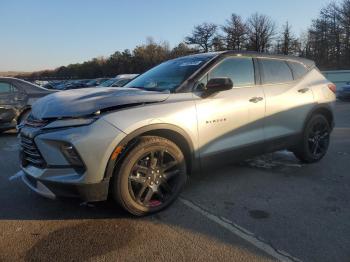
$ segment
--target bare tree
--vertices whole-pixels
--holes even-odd
[[[328,44],[329,66],[333,68],[340,68],[340,62],[342,50],[341,42],[343,33],[343,29],[340,22],[341,18],[340,13],[340,9],[339,5],[333,2],[325,8],[321,10],[321,14],[327,22],[328,26],[328,30],[327,37]]]
[[[241,50],[245,47],[247,38],[247,27],[240,16],[235,14],[232,14],[230,18],[226,20],[226,24],[222,27],[222,31],[224,32],[224,39],[226,44],[226,48],[230,50]]]
[[[310,27],[309,31],[310,55],[310,58],[316,61],[317,64],[323,69],[325,68],[328,63],[328,48],[329,50],[328,43],[328,25],[327,20],[323,17],[321,16],[313,21],[311,28]]]
[[[282,39],[282,46],[281,50],[284,55],[288,55],[290,53],[292,46],[292,42],[294,41],[294,37],[292,36],[291,27],[287,21],[285,25],[283,26]]]
[[[185,38],[185,40],[186,44],[191,45],[195,45],[199,47],[202,51],[207,52],[213,48],[214,40],[217,34],[217,25],[210,23],[203,23],[203,24],[195,26],[193,31],[191,35]]]
[[[292,28],[287,21],[285,25],[282,28],[282,30],[279,37],[277,41],[276,51],[281,54],[288,55],[299,55],[301,51],[300,52],[301,45],[298,40],[294,35],[292,31]]]
[[[343,36],[346,35],[346,31],[345,27],[341,23],[341,9],[338,4],[332,3],[326,7],[321,10],[318,18],[314,20],[310,29],[309,30],[309,36],[310,52],[308,57],[316,61],[317,64],[323,69],[329,69],[331,68],[338,69],[342,68],[341,59],[346,50],[343,50],[344,43]],[[344,60],[349,60],[348,58]]]
[[[341,26],[343,29],[343,34],[344,38],[342,40],[343,51],[343,55],[342,64],[344,68],[350,68],[350,0],[344,0],[341,6],[340,7],[340,22]]]
[[[194,53],[198,50],[190,48],[187,44],[186,44],[182,42],[183,43],[181,43],[174,47],[171,51],[170,57],[173,58],[179,57],[182,56],[189,55]]]
[[[224,42],[222,37],[218,35],[214,37],[212,43],[213,43],[212,45],[212,49],[215,51],[221,51],[226,50]]]
[[[249,18],[247,22],[248,32],[248,49],[259,52],[264,52],[268,51],[272,44],[275,34],[275,28],[276,28],[275,24],[271,19],[271,18],[265,15],[256,13]]]
[[[310,57],[311,50],[310,43],[310,38],[309,31],[305,31],[301,33],[299,37],[299,43],[300,47],[299,49],[300,51],[299,56],[304,57]]]

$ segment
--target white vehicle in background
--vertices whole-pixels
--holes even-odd
[[[101,87],[121,87],[125,85],[138,76],[138,74],[121,74],[123,75],[118,75],[114,78],[108,80],[99,85]]]
[[[35,79],[34,84],[41,86],[43,86],[49,83],[49,81],[43,80],[36,80]]]

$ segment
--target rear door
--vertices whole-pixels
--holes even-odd
[[[263,120],[265,112],[265,103],[263,91],[261,87],[255,84],[255,72],[253,59],[248,57],[230,57],[224,59],[207,74],[199,83],[204,86],[211,78],[228,77],[233,81],[234,85],[233,89],[217,93],[207,97],[202,97],[200,92],[194,93],[197,112],[198,128],[200,155],[204,166],[210,162],[231,162],[238,158],[243,158],[247,155],[251,154],[252,149],[256,153],[262,149],[260,146],[264,140],[263,129]]]
[[[259,61],[262,82],[266,100],[266,112],[264,128],[264,134],[266,141],[279,139],[282,144],[287,144],[291,141],[288,138],[292,139],[301,132],[306,116],[313,106],[314,100],[312,91],[302,79],[302,73],[296,70],[293,75],[292,66],[287,61],[278,59],[262,58],[257,60]],[[275,147],[280,147],[280,143],[274,143]]]

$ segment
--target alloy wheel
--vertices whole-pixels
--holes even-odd
[[[329,130],[327,123],[326,123],[322,121],[317,121],[319,122],[314,123],[309,133],[308,140],[308,144],[310,152],[311,153],[313,157],[318,158],[326,153],[328,148],[329,142],[330,133]]]
[[[172,154],[163,148],[162,150],[157,150],[149,151],[138,159],[131,170],[129,177],[129,192],[133,199],[139,204],[145,207],[150,208],[161,207],[159,206],[166,205],[168,201],[170,201],[179,183],[179,176],[181,168],[180,164]]]

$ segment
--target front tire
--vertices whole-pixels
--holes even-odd
[[[329,146],[331,129],[328,120],[322,115],[318,114],[312,116],[306,126],[304,130],[301,143],[298,147],[294,152],[295,156],[301,161],[305,163],[314,163],[319,161],[326,155]]]
[[[177,145],[171,141],[164,138],[151,136],[140,137],[138,143],[130,150],[122,161],[119,169],[117,169],[112,179],[113,197],[122,207],[132,214],[138,216],[142,216],[160,211],[168,206],[177,198],[185,184],[187,179],[186,166],[184,155]]]

